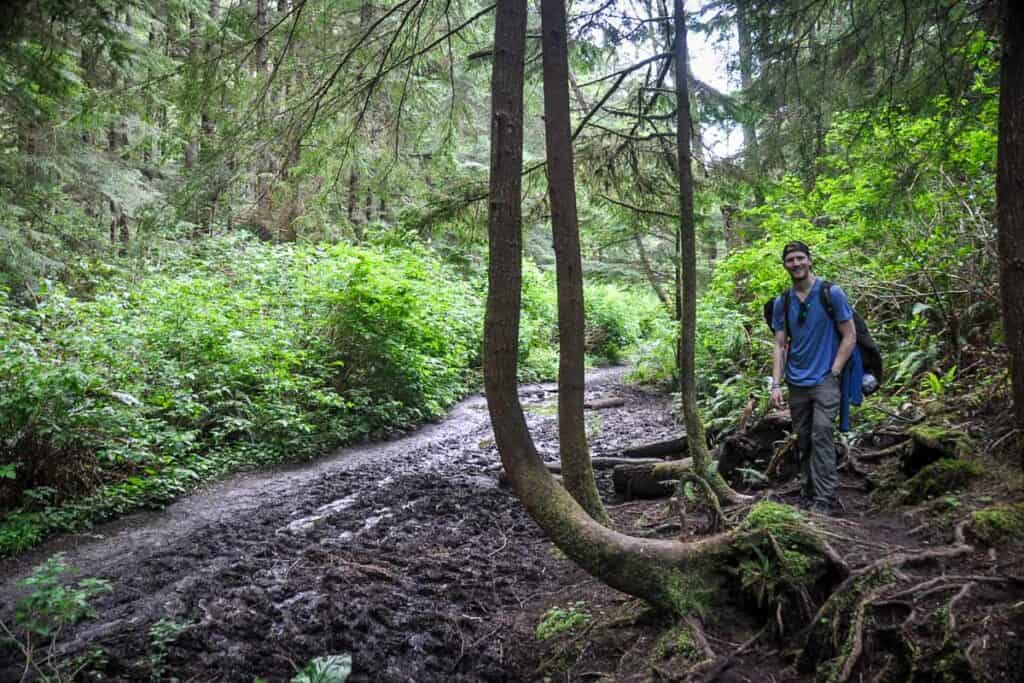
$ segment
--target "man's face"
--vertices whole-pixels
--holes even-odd
[[[801,251],[792,251],[786,255],[784,262],[784,266],[794,281],[806,279],[810,273],[812,262],[808,255]]]

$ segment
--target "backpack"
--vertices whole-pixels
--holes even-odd
[[[857,340],[856,344],[860,351],[865,373],[869,373],[875,377],[879,385],[883,382],[883,361],[881,353],[864,320],[855,310],[853,317]],[[831,300],[830,290],[834,283],[824,281],[820,290],[821,301],[829,317],[835,321],[835,313]],[[791,335],[788,313],[792,288],[788,288],[781,294],[783,309],[788,314],[784,316],[787,340]],[[767,300],[763,308],[763,314],[767,324],[772,329],[773,310],[775,299]],[[838,324],[836,326],[838,334]]]

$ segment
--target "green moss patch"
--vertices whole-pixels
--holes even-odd
[[[766,501],[755,505],[740,527],[743,541],[738,544],[743,556],[737,567],[742,589],[752,597],[761,609],[781,602],[785,604],[810,598],[807,592],[827,571],[821,539],[807,523],[803,515],[790,506]]]
[[[996,505],[976,511],[972,514],[973,531],[978,538],[989,545],[997,545],[1009,542],[1020,543],[1024,542],[1024,503],[1009,505]]]
[[[963,489],[974,479],[981,475],[982,469],[977,463],[960,459],[944,458],[929,465],[920,470],[916,475],[906,482],[906,492],[902,501],[907,504],[912,504],[927,500],[946,493]]]
[[[962,459],[971,453],[972,447],[969,437],[961,431],[926,424],[912,427],[906,432],[912,442],[901,460],[904,473],[909,476],[916,474],[923,468],[941,459]]]

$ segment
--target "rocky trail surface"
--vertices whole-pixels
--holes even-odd
[[[810,681],[815,673],[796,671],[793,643],[764,636],[772,615],[753,616],[749,609],[727,608],[702,616],[704,642],[697,653],[664,642],[673,625],[635,600],[609,589],[580,571],[544,538],[509,491],[499,485],[500,467],[483,398],[476,396],[459,403],[445,420],[393,440],[349,448],[316,462],[227,480],[158,512],[142,513],[84,534],[57,539],[37,551],[0,566],[0,618],[10,623],[14,601],[25,592],[16,582],[52,553],[62,551],[79,575],[106,579],[114,590],[95,599],[97,616],[66,629],[50,652],[65,661],[91,656],[79,677],[85,680],[284,681],[317,656],[350,653],[353,661],[352,681],[709,680]],[[953,635],[973,644],[971,655],[984,680],[1023,680],[1018,630],[1024,627],[1024,616],[1004,608],[1024,600],[1018,584],[1000,578],[1024,573],[1020,552],[997,555],[972,548],[947,559],[896,566],[900,582],[890,593],[925,584],[936,604],[923,605],[907,599],[888,601],[875,620],[887,615],[903,628],[949,629],[925,617],[955,597]],[[844,473],[842,517],[815,521],[855,571],[887,558],[955,546],[950,527],[925,527],[913,516],[871,510],[862,476]],[[624,397],[624,404],[586,414],[593,455],[616,455],[631,444],[666,439],[678,433],[667,396],[622,383],[622,367],[588,373],[587,399]],[[707,518],[695,509],[680,530],[664,501],[626,501],[614,495],[608,470],[597,474],[617,528],[633,534],[696,537]],[[555,385],[531,385],[520,390],[539,450],[556,459]],[[855,681],[901,670],[873,633],[864,636]],[[552,607],[580,610],[587,619],[561,637],[539,641],[535,629]],[[24,668],[15,648],[0,649],[0,680],[19,680]],[[792,485],[771,495],[786,502],[796,502]]]

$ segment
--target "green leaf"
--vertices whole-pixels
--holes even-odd
[[[345,683],[352,671],[352,656],[347,653],[320,657],[313,660],[297,675],[292,679],[292,683]]]

